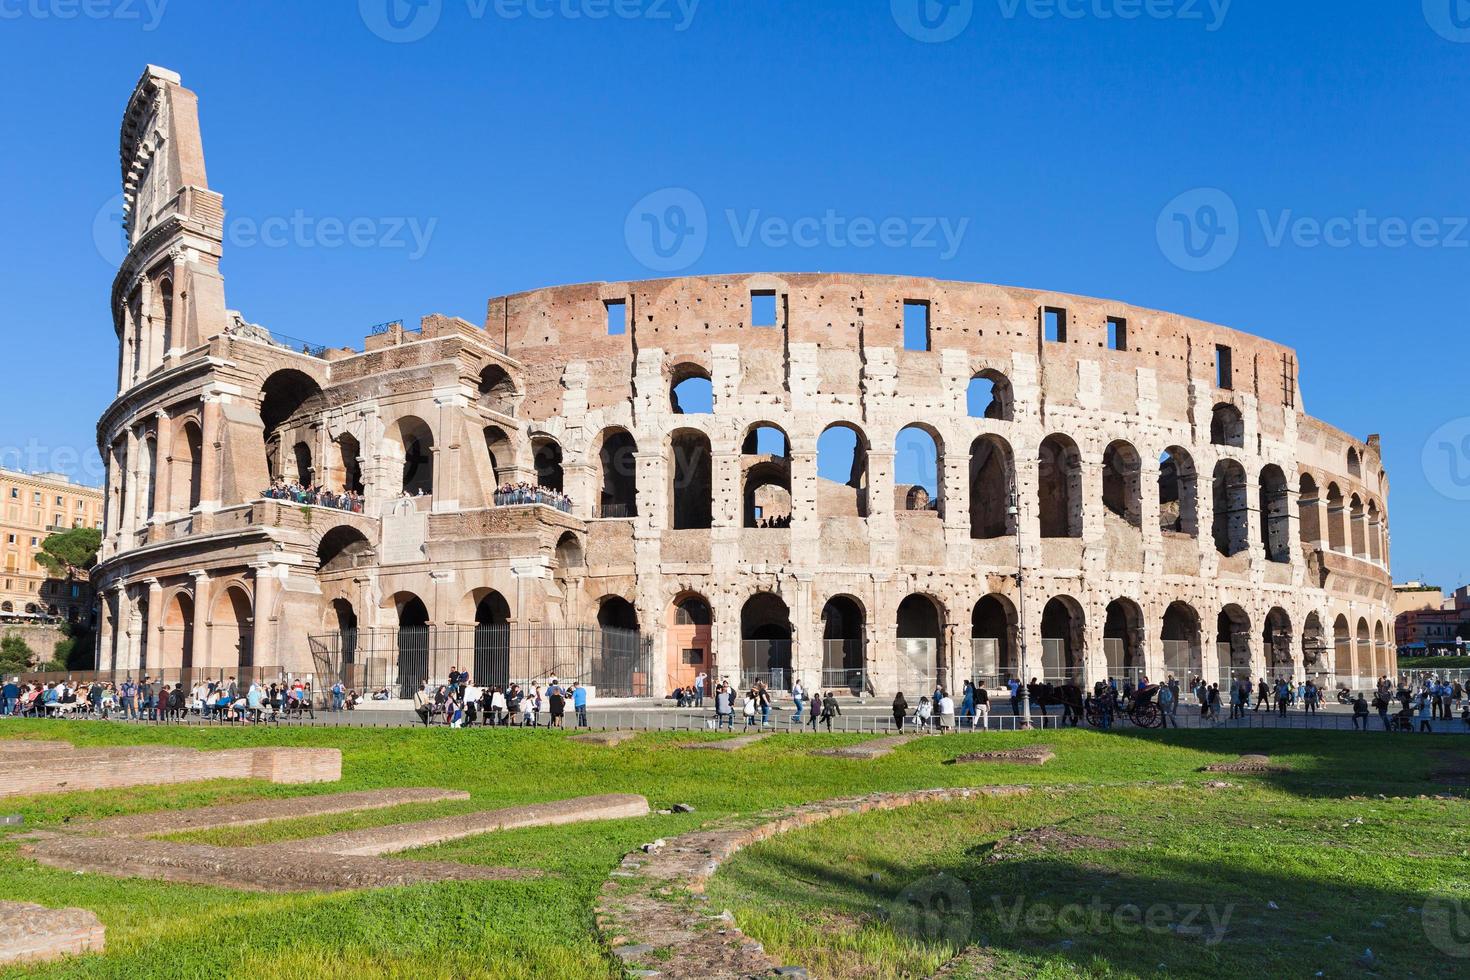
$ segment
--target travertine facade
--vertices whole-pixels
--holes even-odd
[[[555,287],[489,300],[484,326],[432,315],[414,332],[395,325],[366,339],[365,351],[294,352],[225,310],[219,267],[223,205],[205,183],[194,98],[170,73],[150,68],[130,101],[122,136],[131,246],[112,295],[122,349],[120,395],[98,426],[109,469],[107,540],[96,580],[104,592],[103,666],[232,668],[241,660],[311,671],[308,634],[539,625],[633,627],[652,637],[654,663],[638,668],[655,691],[705,672],[863,686],[877,693],[1014,672],[1094,678],[1132,672],[1324,674],[1355,685],[1392,669],[1385,479],[1376,436],[1361,442],[1304,414],[1291,349],[1222,327],[1111,301],[1033,290],[890,276],[760,274]],[[365,494],[362,514],[258,500],[274,475]],[[496,506],[495,487],[519,482],[566,490],[570,513],[545,505]],[[430,642],[426,669],[434,676],[485,651]],[[931,445],[935,467],[909,449],[917,440]]]

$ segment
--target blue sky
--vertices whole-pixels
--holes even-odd
[[[108,205],[118,192],[117,133],[123,103],[146,62],[172,67],[200,94],[209,173],[236,224],[225,260],[229,304],[279,333],[325,343],[356,343],[372,324],[439,311],[481,321],[487,296],[549,284],[658,275],[763,270],[872,271],[998,282],[1111,297],[1232,325],[1299,348],[1306,410],[1360,436],[1381,432],[1390,476],[1396,578],[1425,577],[1448,586],[1470,580],[1470,399],[1466,395],[1469,296],[1470,0],[1233,0],[921,0],[846,0],[390,0],[335,0],[315,3],[76,0],[0,0],[0,48],[11,84],[4,176],[8,233],[0,238],[11,383],[0,390],[0,462],[94,474],[93,423],[114,390],[116,353],[109,323]],[[637,240],[634,205],[648,197],[665,216],[670,202],[703,208],[707,218],[698,247],[668,256]],[[338,243],[329,220],[359,221],[358,245]],[[298,226],[276,241],[272,220]]]

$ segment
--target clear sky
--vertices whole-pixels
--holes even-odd
[[[1465,0],[628,0],[342,0],[224,3],[189,0],[0,0],[0,47],[8,83],[1,249],[8,384],[0,387],[0,465],[67,469],[97,482],[93,424],[115,389],[116,352],[107,299],[117,254],[118,130],[123,103],[147,62],[173,68],[200,96],[209,175],[231,215],[225,262],[228,304],[279,334],[355,345],[372,324],[439,311],[481,322],[488,296],[555,283],[758,270],[888,272],[1039,287],[1119,299],[1230,325],[1298,348],[1306,410],[1360,437],[1381,432],[1389,475],[1394,574],[1450,586],[1470,580],[1470,330],[1470,126],[1470,3]]]

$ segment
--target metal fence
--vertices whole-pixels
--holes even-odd
[[[292,673],[279,666],[252,666],[235,667],[152,669],[118,669],[103,671],[21,671],[5,675],[6,679],[17,677],[22,684],[45,685],[65,682],[70,687],[100,683],[118,687],[130,680],[138,684],[146,679],[169,686],[182,685],[189,690],[197,684],[224,683],[233,677],[239,684],[247,686],[251,683],[293,682],[299,678],[318,688],[311,673]]]
[[[512,683],[526,684],[554,679],[586,685],[606,697],[652,697],[653,640],[637,631],[595,627],[524,627],[493,625],[473,627],[416,627],[351,630],[308,637],[317,674],[364,693],[387,690],[392,697],[411,698],[421,685],[445,679],[451,669],[468,672],[476,685],[505,687]]]

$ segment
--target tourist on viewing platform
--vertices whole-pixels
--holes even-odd
[[[360,495],[350,492],[336,493],[315,487],[304,487],[299,484],[277,479],[270,488],[262,492],[261,496],[266,499],[288,502],[305,506],[320,506],[355,513],[363,513],[363,501]]]
[[[496,506],[512,506],[541,505],[550,506],[565,513],[571,513],[571,499],[565,493],[528,483],[502,485],[494,492],[493,499]]]
[[[900,734],[903,732],[908,710],[908,705],[903,693],[900,690],[895,696],[892,705],[892,713],[895,727]]]

